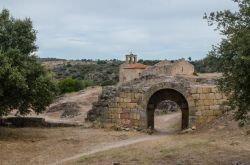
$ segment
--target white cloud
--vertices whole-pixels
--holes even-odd
[[[42,57],[78,58],[91,58],[95,59],[100,58],[104,59],[109,58],[117,58],[122,59],[124,54],[132,50],[142,58],[154,59],[177,58],[186,58],[190,56],[195,59],[204,57],[212,45],[219,41],[219,37],[218,33],[214,32],[212,27],[208,27],[206,21],[202,19],[205,12],[227,9],[236,9],[235,4],[230,0],[212,0],[208,1],[204,0],[116,0],[52,0],[0,0],[0,9],[4,7],[10,10],[14,17],[22,18],[26,17],[30,17],[34,23],[34,27],[38,30],[38,38],[37,43],[40,49],[38,55]]]

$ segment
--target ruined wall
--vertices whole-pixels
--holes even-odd
[[[183,60],[179,61],[177,61],[170,69],[170,74],[173,75],[193,75],[194,71],[194,66],[188,62]]]
[[[96,120],[97,119],[104,125],[110,125],[115,127],[130,128],[134,128],[140,130],[147,129],[147,102],[150,97],[157,91],[161,89],[169,89],[171,88],[181,92],[186,99],[188,103],[189,115],[189,127],[195,126],[200,127],[211,121],[224,113],[226,109],[224,103],[226,99],[225,95],[218,91],[217,87],[214,85],[208,85],[204,84],[196,85],[190,85],[186,84],[181,81],[172,83],[171,82],[157,83],[158,79],[150,81],[149,86],[142,86],[138,85],[137,87],[133,86],[125,85],[120,87],[112,88],[110,96],[105,98],[103,95],[100,99],[90,112],[92,114],[92,119]],[[98,114],[98,115],[93,117],[93,114]],[[104,92],[105,93],[109,93],[108,91]],[[88,114],[88,118],[91,116]]]
[[[137,78],[139,78],[144,70],[145,69],[128,69],[124,68],[126,69],[122,69],[120,76],[120,82],[123,83],[128,82]]]
[[[167,60],[160,62],[153,66],[147,68],[142,74],[143,75],[167,75],[171,76],[178,75],[188,75],[192,76],[194,72],[194,66],[188,62],[184,60],[172,61],[172,62]]]
[[[119,79],[119,84],[125,83],[140,77],[142,73],[145,69],[140,68],[136,68],[130,69],[131,68],[126,68],[124,67],[128,64],[123,64],[120,66]]]

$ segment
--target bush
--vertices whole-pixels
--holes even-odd
[[[107,80],[105,81],[100,85],[105,86],[114,85],[116,83],[112,80]]]
[[[60,91],[61,95],[63,93],[66,93],[78,91],[83,89],[84,87],[84,83],[80,80],[69,78],[67,78],[58,82],[58,87]]]
[[[94,86],[95,84],[93,80],[83,80],[82,83],[83,83],[83,87],[86,88],[90,86]]]

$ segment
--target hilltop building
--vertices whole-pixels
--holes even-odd
[[[140,78],[141,76],[152,75],[156,75],[161,76],[159,75],[170,76],[180,75],[185,76],[193,76],[194,70],[194,66],[190,63],[184,59],[177,60],[173,61],[165,60],[160,62],[153,66],[144,65],[144,64],[137,63],[137,55],[131,53],[127,55],[125,55],[126,59],[125,63],[120,66],[119,84],[124,84],[122,83],[128,82],[137,78]]]
[[[142,73],[148,66],[143,64],[137,63],[137,55],[131,53],[127,55],[125,55],[126,59],[125,63],[120,66],[119,83],[120,84],[131,81],[132,80],[140,77]]]

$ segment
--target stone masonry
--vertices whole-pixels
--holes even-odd
[[[163,76],[152,75],[148,76],[144,76],[127,83],[120,86],[104,88],[102,95],[99,97],[99,101],[94,105],[92,110],[88,114],[87,120],[98,122],[104,126],[109,126],[138,129],[140,130],[154,127],[152,115],[158,103],[164,100],[170,100],[177,103],[182,111],[182,127],[183,129],[194,126],[199,127],[204,125],[214,119],[223,114],[227,107],[223,104],[226,100],[225,94],[220,93],[215,84],[202,84],[198,82],[193,78],[178,76]]]

